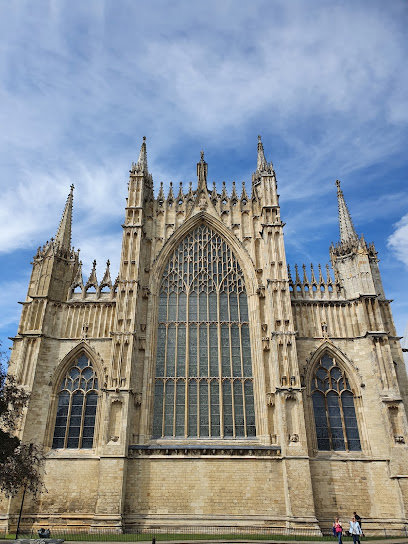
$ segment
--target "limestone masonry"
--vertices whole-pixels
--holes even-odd
[[[155,198],[152,177],[148,171],[145,140],[130,173],[118,278],[111,279],[109,263],[98,281],[95,261],[89,278],[85,282],[78,252],[71,248],[72,186],[56,236],[38,249],[11,356],[10,371],[32,396],[19,433],[22,441],[43,444],[46,455],[44,482],[48,491],[35,500],[25,495],[23,526],[125,530],[154,526],[262,526],[314,528],[317,532],[330,526],[335,515],[346,521],[354,510],[363,518],[366,534],[383,527],[401,529],[408,526],[407,375],[390,308],[382,287],[375,246],[357,236],[338,181],[340,242],[330,248],[330,266],[307,269],[287,266],[275,171],[267,160],[259,137],[257,164],[250,188],[207,187],[207,165],[202,152],[197,168],[198,186],[173,188],[165,196],[162,184]],[[21,501],[21,496],[0,502],[0,527],[15,528]]]

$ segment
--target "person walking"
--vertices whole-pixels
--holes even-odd
[[[362,531],[360,525],[360,523],[355,519],[357,518],[353,516],[350,522],[350,526],[349,531],[353,538],[353,544],[357,544],[356,543],[360,544],[360,535],[362,535]]]
[[[342,531],[343,531],[341,523],[339,520],[339,518],[335,518],[335,520],[333,524],[333,535],[337,537],[338,539],[338,544],[342,544]]]

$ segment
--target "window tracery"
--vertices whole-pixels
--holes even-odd
[[[215,438],[243,438],[256,436],[248,310],[243,273],[232,251],[223,239],[206,226],[201,225],[186,237],[179,245],[168,260],[161,283],[159,295],[158,325],[153,433],[154,438],[210,437]]]
[[[312,378],[312,397],[317,440],[318,450],[353,451],[361,451],[361,446],[354,402],[354,395],[345,371],[337,365],[336,360],[325,353],[320,359]]]
[[[52,447],[53,449],[66,448],[93,448],[93,442],[98,393],[98,380],[91,361],[82,353],[75,361],[74,365],[67,372],[61,383],[59,391],[57,412]]]

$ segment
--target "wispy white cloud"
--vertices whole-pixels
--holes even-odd
[[[408,267],[408,214],[405,214],[395,225],[395,229],[393,233],[388,238],[388,245],[396,257]]]

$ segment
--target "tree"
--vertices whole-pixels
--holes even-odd
[[[44,462],[44,458],[41,447],[32,444],[22,443],[15,434],[25,406],[27,406],[30,396],[23,388],[19,387],[14,376],[7,374],[0,360],[0,489],[8,496],[14,496],[22,487],[35,495],[44,488],[41,479],[41,469]],[[5,360],[3,352],[0,359]]]

